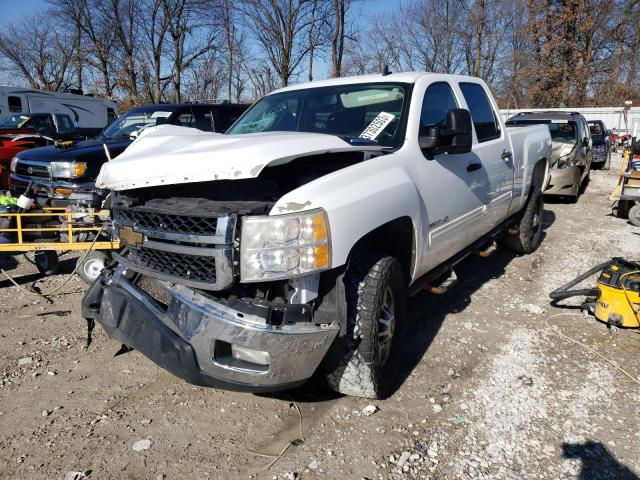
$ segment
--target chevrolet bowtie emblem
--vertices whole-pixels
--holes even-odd
[[[126,226],[119,229],[118,234],[119,238],[127,245],[136,246],[142,244],[144,237],[142,233],[135,231],[131,226]]]

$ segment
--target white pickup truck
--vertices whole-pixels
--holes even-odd
[[[461,258],[495,244],[521,254],[533,252],[542,240],[543,191],[548,177],[551,141],[547,126],[506,129],[486,84],[474,77],[417,72],[332,79],[287,87],[258,100],[224,135],[173,126],[154,127],[144,131],[125,152],[103,166],[96,185],[110,190],[114,227],[126,247],[84,295],[83,313],[91,328],[97,320],[111,337],[140,352],[184,380],[199,385],[247,391],[274,391],[299,385],[316,373],[325,375],[331,388],[346,394],[375,398],[387,395],[394,386],[402,338],[407,326],[405,298],[425,290],[437,291]]]

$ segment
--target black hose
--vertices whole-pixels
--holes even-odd
[[[575,278],[566,284],[560,287],[549,294],[550,298],[554,300],[560,300],[576,296],[598,296],[600,292],[598,288],[575,290],[570,290],[568,289],[576,285],[595,273],[602,270],[611,264],[614,260],[609,260],[596,266]]]

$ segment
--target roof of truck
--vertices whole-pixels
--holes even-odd
[[[469,80],[471,79],[480,80],[479,78],[462,75],[441,74],[429,72],[412,71],[410,72],[391,73],[387,75],[379,74],[360,75],[334,78],[303,83],[292,85],[276,90],[270,93],[277,93],[285,91],[328,86],[351,84],[368,83],[414,83],[419,79],[425,77],[433,77],[442,80]]]
[[[511,122],[516,122],[520,119],[525,120],[565,120],[563,121],[571,120],[575,118],[582,115],[578,112],[574,112],[566,111],[568,112],[548,111],[537,111],[533,112],[521,112],[511,117],[506,121]]]

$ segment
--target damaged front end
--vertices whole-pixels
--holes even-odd
[[[91,287],[83,299],[83,316],[102,325],[109,336],[142,353],[162,367],[190,383],[204,386],[246,391],[273,391],[296,386],[311,377],[329,350],[341,330],[338,319],[344,317],[339,310],[344,309],[335,286],[341,283],[340,272],[331,272],[321,279],[319,272],[288,280],[241,282],[240,255],[240,226],[244,217],[266,215],[282,193],[273,183],[260,179],[237,180],[189,184],[189,197],[184,196],[186,188],[172,186],[113,192],[111,208],[115,227],[126,248],[115,257],[117,264],[104,270],[100,278]]]

